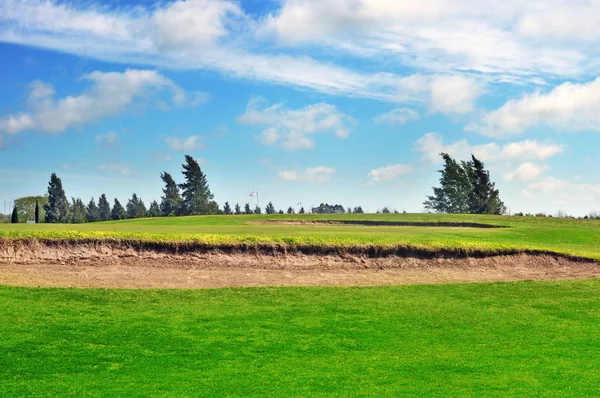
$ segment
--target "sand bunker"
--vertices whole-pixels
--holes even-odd
[[[358,286],[466,282],[565,279],[600,277],[600,264],[596,262],[570,259],[559,256],[523,254],[473,258],[444,258],[437,255],[430,258],[403,256],[372,257],[359,254],[332,254],[272,253],[225,253],[217,251],[191,251],[176,253],[165,251],[130,247],[126,245],[88,244],[48,245],[36,242],[18,246],[5,245],[0,248],[0,285],[54,287],[141,288],[208,288],[242,286]]]

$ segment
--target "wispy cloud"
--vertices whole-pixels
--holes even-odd
[[[397,108],[382,114],[374,118],[375,123],[394,125],[402,125],[415,120],[419,120],[419,114],[415,111],[409,108]]]
[[[393,180],[398,178],[403,175],[409,174],[413,172],[413,168],[408,165],[395,164],[376,169],[369,172],[369,176],[373,182],[377,182]]]
[[[193,135],[183,139],[176,137],[167,137],[166,142],[170,149],[174,151],[191,153],[204,148],[203,138],[198,135]]]
[[[264,145],[281,145],[284,149],[292,150],[312,148],[315,144],[314,135],[320,133],[332,133],[339,138],[346,138],[352,125],[356,123],[353,118],[339,111],[336,106],[323,102],[307,106],[301,109],[288,109],[282,104],[269,105],[264,98],[254,98],[249,102],[245,113],[238,117],[238,122],[245,124],[267,126],[258,138]]]

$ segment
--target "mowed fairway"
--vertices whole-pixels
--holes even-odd
[[[273,396],[550,396],[600,396],[600,280],[581,281],[531,282],[366,288],[258,288],[206,290],[117,290],[0,288],[0,396]]]

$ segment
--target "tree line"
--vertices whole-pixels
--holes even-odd
[[[112,205],[105,194],[101,194],[97,200],[92,198],[86,203],[80,198],[71,197],[69,202],[60,178],[55,173],[51,173],[46,196],[33,196],[17,199],[11,217],[11,223],[27,220],[43,221],[47,223],[80,223],[150,217],[219,214],[262,214],[263,210],[258,205],[253,208],[247,202],[243,208],[237,204],[232,208],[229,202],[225,202],[222,209],[218,206],[210,189],[207,178],[199,164],[193,157],[186,155],[182,171],[184,182],[178,184],[169,172],[162,172],[160,177],[164,184],[160,203],[152,201],[148,207],[136,193],[123,205],[116,197]],[[312,213],[345,213],[344,206],[321,204],[320,206],[312,209]],[[264,208],[264,214],[296,214],[296,210],[291,206],[285,211],[276,209],[271,201]],[[358,206],[353,209],[348,208],[348,212],[362,213],[362,207]],[[302,206],[297,214],[305,214],[306,210]]]
[[[11,218],[13,222],[34,217],[36,221],[68,223],[77,223],[147,217],[217,214],[263,214],[263,209],[256,205],[253,209],[248,202],[242,207],[237,203],[233,207],[226,201],[221,209],[215,201],[206,176],[195,159],[189,155],[185,155],[185,163],[181,165],[184,182],[178,184],[170,173],[166,172],[161,173],[160,177],[164,184],[160,203],[153,200],[148,208],[140,197],[134,193],[124,206],[115,197],[112,207],[105,194],[100,195],[97,201],[93,198],[86,204],[79,198],[68,200],[59,177],[53,172],[49,182],[47,195],[43,196],[21,198],[15,201],[15,207]],[[457,214],[506,214],[506,206],[500,198],[500,194],[483,162],[472,155],[469,161],[458,161],[446,153],[440,153],[444,163],[440,172],[439,187],[433,187],[433,194],[428,196],[423,203],[425,210],[431,212]],[[297,213],[302,214],[309,212],[319,214],[364,213],[362,206],[346,207],[340,204],[321,203],[307,211],[302,206]],[[296,210],[291,206],[285,211],[276,209],[271,201],[264,208],[264,214],[296,214]],[[377,213],[392,213],[389,208],[385,207]],[[598,213],[593,213],[585,218],[599,218]]]

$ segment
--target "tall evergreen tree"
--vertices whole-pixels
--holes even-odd
[[[260,206],[256,205],[254,210],[254,214],[262,214],[262,210],[261,210]]]
[[[68,222],[69,204],[63,188],[61,179],[54,173],[52,173],[48,188],[48,204],[44,206],[45,214],[45,222],[50,223],[64,223]]]
[[[158,203],[154,200],[155,201],[152,201],[149,209],[148,210],[148,217],[160,217],[161,215],[161,211]]]
[[[127,218],[141,218],[146,217],[147,213],[146,207],[141,198],[140,198],[134,193],[131,199],[127,202],[126,208]]]
[[[361,206],[360,205],[355,207],[354,208],[352,212],[355,213],[360,214],[364,213],[364,212]]]
[[[443,169],[438,171],[441,173],[440,182],[440,187],[433,187],[434,195],[428,196],[426,201],[423,203],[426,209],[442,213],[464,214],[469,212],[469,201],[472,190],[471,170],[466,163],[460,164],[446,153],[441,154],[444,161],[444,165]]]
[[[160,207],[161,211],[164,216],[179,215],[181,210],[182,200],[178,186],[170,174],[166,172],[161,173],[161,178],[165,184],[165,188],[163,188],[163,193],[165,195],[161,198],[161,202]]]
[[[71,201],[72,202],[70,212],[70,223],[83,223],[87,222],[87,213],[86,206],[80,198],[72,198]]]
[[[240,205],[238,204],[240,203],[236,203],[235,208],[235,213],[233,213],[237,215],[242,214]]]
[[[287,214],[294,214],[295,212],[295,210],[290,206],[287,210]]]
[[[246,203],[244,207],[244,214],[253,214],[253,211],[252,211],[249,203]]]
[[[268,214],[275,214],[276,212],[276,210],[272,202],[269,202],[265,208],[265,213]]]
[[[35,222],[36,224],[40,222],[40,212],[39,203],[36,199],[35,212]]]
[[[98,202],[99,218],[100,221],[107,221],[111,219],[111,212],[110,205],[107,199],[105,194],[102,194],[100,197]]]
[[[223,209],[223,214],[232,214],[232,210],[228,202],[225,202]]]
[[[127,216],[125,209],[124,209],[119,200],[115,198],[114,200],[114,204],[111,213],[111,219],[114,220],[121,220],[126,218]]]
[[[19,221],[18,215],[18,211],[16,206],[14,206],[11,218],[11,223],[18,223]]]
[[[440,154],[444,160],[444,166],[441,171],[440,187],[433,187],[434,195],[428,197],[424,204],[426,209],[435,211],[439,213],[446,213],[495,214],[503,214],[506,210],[504,204],[499,197],[499,192],[490,178],[489,172],[485,169],[484,164],[473,155],[470,161],[458,162],[445,153]]]
[[[305,210],[304,207],[301,207],[298,213],[301,214],[305,214]]]
[[[217,203],[213,201],[214,196],[210,191],[206,176],[202,171],[197,161],[189,155],[185,155],[186,163],[182,165],[183,169],[182,172],[185,178],[185,182],[179,185],[182,191],[182,197],[183,201],[182,206],[183,210],[183,214],[187,215],[196,214],[216,214],[218,209]]]
[[[468,163],[472,171],[471,173],[473,191],[469,203],[469,212],[473,214],[504,214],[506,210],[504,203],[499,199],[499,190],[495,189],[495,183],[491,182],[489,171],[485,169],[484,164],[472,154],[472,160]]]
[[[92,198],[86,208],[86,218],[88,222],[95,222],[100,220],[100,213],[95,201],[93,197]]]

